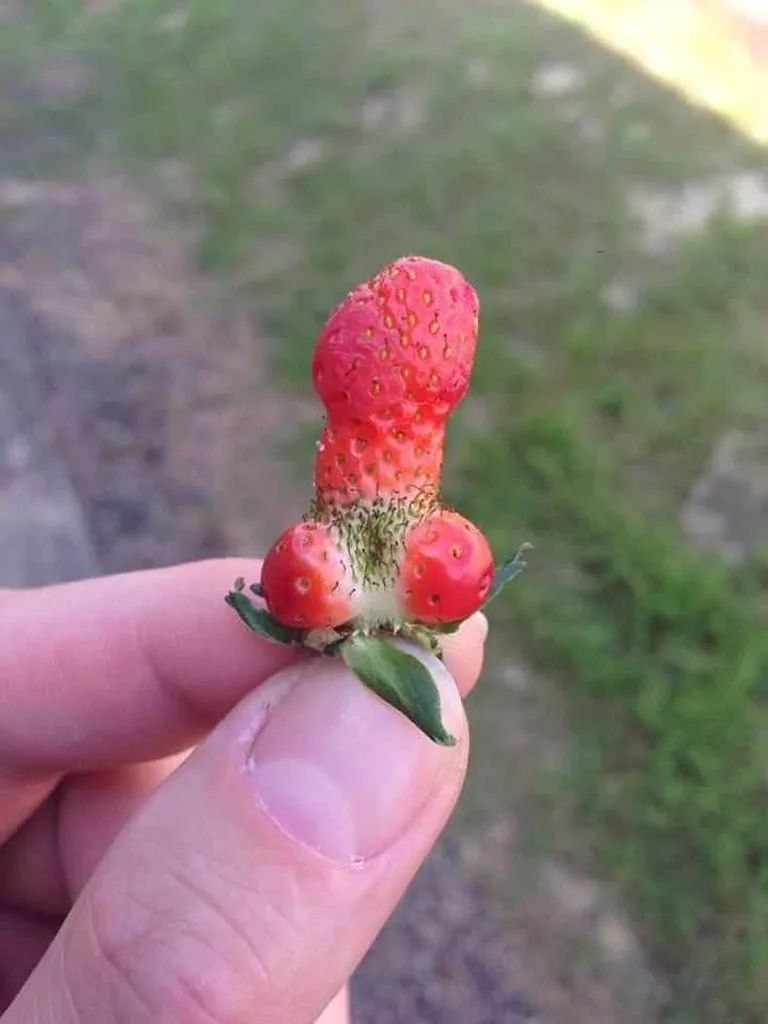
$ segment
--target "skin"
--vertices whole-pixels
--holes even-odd
[[[230,558],[25,592],[0,592],[0,671],[3,711],[0,721],[0,1015],[1,1024],[126,1024],[173,1021],[266,1024],[344,1024],[348,1019],[346,982],[444,825],[461,788],[468,750],[467,726],[454,684],[441,668],[440,684],[446,720],[459,743],[449,750],[430,744],[401,716],[344,676],[341,666],[262,641],[244,629],[220,598],[237,575],[258,578],[259,565]],[[332,778],[339,749],[334,701],[342,701],[351,726],[374,738],[384,736],[393,764],[409,764],[408,793],[423,791],[413,813],[404,818],[398,801],[372,818],[363,799],[355,813],[362,856],[349,857],[335,830],[314,815],[311,833],[295,807],[289,772],[273,777],[283,755],[293,764],[302,731]],[[464,696],[478,679],[487,624],[477,615],[446,641],[445,662]],[[352,746],[343,756],[360,758],[360,745]],[[373,767],[364,785],[380,785]]]

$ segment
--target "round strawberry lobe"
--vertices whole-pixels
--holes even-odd
[[[283,532],[266,555],[262,568],[261,585],[268,610],[281,624],[307,630],[343,625],[353,617],[355,589],[350,570],[332,533],[325,524],[309,521],[292,526]]]
[[[487,540],[478,528],[456,512],[441,509],[414,525],[406,534],[398,584],[398,596],[405,619],[415,619],[427,625],[462,620],[480,608],[488,595],[493,575],[493,556]]]

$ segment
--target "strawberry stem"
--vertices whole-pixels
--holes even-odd
[[[398,647],[391,640],[358,634],[351,637],[340,649],[340,653],[349,667],[367,687],[408,718],[430,739],[443,746],[454,746],[457,740],[445,729],[442,720],[439,691],[431,674],[421,660]]]

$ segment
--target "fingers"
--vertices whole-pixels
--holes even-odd
[[[13,834],[20,822],[25,821],[46,799],[55,788],[59,779],[58,774],[42,771],[24,771],[16,769],[4,770],[0,767],[0,845]]]
[[[78,895],[112,842],[125,825],[143,806],[163,781],[186,760],[190,753],[186,751],[157,761],[127,766],[110,772],[78,776],[69,779],[60,802],[58,826],[58,845],[62,874],[70,901]]]
[[[47,802],[0,850],[0,898],[25,909],[43,913],[65,913],[113,838],[185,755],[173,755],[161,760],[122,767],[104,772],[77,774],[62,783],[53,803]],[[482,643],[488,628],[483,615],[476,615],[465,622],[457,633],[445,638],[444,658],[465,695],[477,680],[482,660]],[[2,816],[18,809],[18,820],[23,820],[36,804],[45,798],[56,783],[56,778],[47,774],[42,777],[16,772],[7,777],[7,795],[0,782]]]
[[[193,1024],[223,1019],[236,1024],[307,1024],[318,1019],[354,969],[437,836],[455,802],[466,767],[468,736],[459,693],[443,665],[423,654],[438,683],[446,726],[458,739],[455,748],[433,745],[407,720],[367,690],[336,660],[317,659],[289,668],[248,696],[153,796],[113,844],[77,902],[60,935],[8,1013],[4,1024],[75,1024],[180,1020]]]
[[[51,942],[56,932],[57,922],[33,915],[22,913],[13,909],[0,907],[0,1014],[6,1009]]]
[[[68,911],[71,901],[68,896],[60,864],[58,845],[58,801],[55,797],[48,801],[18,831],[7,843],[0,847],[0,902],[20,910],[45,914],[64,914]]]
[[[0,765],[55,771],[79,770],[158,758],[190,745],[256,684],[297,657],[290,649],[264,641],[246,629],[223,600],[237,575],[258,576],[258,563],[229,558],[21,592],[4,603],[0,624],[0,678],[3,682],[3,714],[0,718]]]
[[[442,639],[442,653],[445,664],[455,679],[462,696],[466,696],[478,681],[483,666],[484,646],[488,631],[488,622],[483,612],[478,612],[463,622],[455,634],[446,634]]]
[[[237,575],[258,576],[258,564],[234,559],[222,559],[23,592],[5,602],[0,623],[0,677],[3,681],[4,714],[0,719],[0,767],[56,772],[92,769],[128,762],[154,760],[190,745],[227,712],[246,692],[273,672],[300,657],[290,649],[260,639],[244,627],[222,599]],[[482,658],[483,616],[472,616],[455,635],[445,637],[445,657],[464,692],[475,683]],[[3,809],[0,824],[8,829],[22,818]],[[0,796],[5,787],[0,770]]]
[[[24,910],[47,914],[65,914],[113,839],[152,794],[158,786],[188,756],[187,752],[156,761],[126,766],[104,772],[75,775],[63,782],[53,798],[45,803],[0,850],[0,901]]]

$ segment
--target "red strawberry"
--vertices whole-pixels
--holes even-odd
[[[417,413],[413,420],[384,426],[360,420],[342,421],[326,427],[317,445],[315,485],[317,495],[324,506],[342,505],[361,500],[412,495],[415,490],[437,492],[442,462],[445,427]]]
[[[494,569],[492,552],[486,539],[479,529],[456,512],[441,509],[417,523],[406,533],[398,583],[398,594],[404,618],[430,624],[461,620],[480,608],[488,594]]]
[[[319,337],[314,362],[314,384],[328,411],[328,422],[317,445],[312,520],[285,531],[268,554],[263,567],[262,588],[269,611],[281,624],[307,630],[330,626],[349,630],[398,629],[412,622],[426,625],[463,619],[476,610],[488,594],[493,570],[492,552],[481,532],[457,513],[440,508],[438,497],[446,419],[467,391],[477,335],[478,300],[474,289],[454,267],[413,255],[389,264],[367,283],[358,287],[335,309]]]
[[[410,420],[419,409],[433,420],[444,420],[467,392],[477,338],[478,302],[476,293],[459,271],[445,263],[410,255],[385,266],[371,281],[357,287],[336,307],[319,336],[313,364],[314,387],[328,411],[331,422],[357,416],[374,423]]]
[[[338,626],[354,617],[356,588],[349,566],[330,529],[324,524],[310,521],[297,524],[284,531],[266,555],[262,568],[261,587],[268,609],[276,619],[284,625],[306,629]]]
[[[438,503],[446,420],[468,389],[477,335],[478,303],[474,289],[454,267],[413,255],[391,263],[337,306],[319,336],[313,366],[315,388],[329,415],[317,447],[314,500],[310,519],[285,531],[266,555],[260,587],[251,587],[266,600],[267,611],[254,605],[240,577],[225,598],[246,625],[261,636],[341,656],[362,682],[418,725],[435,742],[451,745],[455,741],[442,724],[439,693],[423,662],[390,643],[398,635],[440,653],[440,624],[460,622],[478,609],[490,594],[494,571],[492,552],[485,537],[471,522]],[[520,571],[523,564],[518,556],[500,565],[493,591]]]

